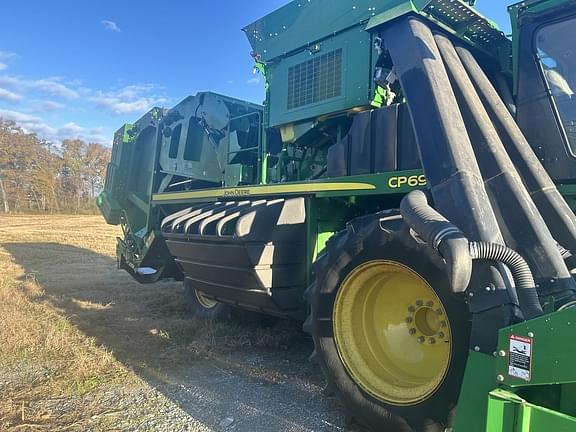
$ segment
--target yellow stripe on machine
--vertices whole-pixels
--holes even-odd
[[[343,183],[335,182],[331,183],[286,184],[255,186],[236,188],[211,189],[158,194],[153,195],[153,201],[157,202],[209,198],[225,198],[244,197],[258,195],[289,194],[326,192],[364,190],[372,190],[377,189],[375,185],[368,183]]]

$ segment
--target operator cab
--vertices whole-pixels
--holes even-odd
[[[519,28],[515,59],[518,72],[518,79],[516,84],[517,100],[517,121],[546,169],[556,182],[576,183],[576,2],[565,3],[559,6],[546,7],[549,2],[539,1],[514,5],[509,9],[514,19],[516,15]]]

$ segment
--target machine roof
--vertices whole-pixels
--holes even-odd
[[[506,42],[506,38],[495,25],[483,17],[471,7],[459,0],[312,0],[294,0],[284,6],[243,29],[252,45],[254,52],[261,60],[268,62],[296,50],[309,46],[330,36],[356,26],[372,28],[410,12],[418,13],[437,21],[457,34],[475,44],[488,46],[496,42]]]

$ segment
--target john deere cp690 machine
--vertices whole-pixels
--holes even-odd
[[[314,353],[330,387],[357,422],[375,431],[556,432],[576,431],[576,258],[576,95],[576,0],[527,0],[509,7],[513,31],[511,40],[464,0],[296,0],[245,28],[257,67],[266,79],[266,99],[263,106],[208,92],[186,98],[172,109],[156,109],[116,132],[105,188],[98,201],[107,222],[123,227],[124,237],[118,240],[118,264],[142,284],[165,279],[182,280],[196,314],[213,320],[235,307],[302,321],[315,342]]]

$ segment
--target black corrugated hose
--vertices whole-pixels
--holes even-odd
[[[472,259],[477,260],[479,259],[500,262],[506,265],[511,270],[516,287],[521,309],[524,315],[525,319],[531,319],[543,314],[543,312],[530,268],[522,256],[515,251],[503,245],[490,243],[478,242],[470,242],[469,248]]]
[[[412,192],[405,196],[401,203],[401,213],[406,223],[425,241],[434,247],[447,262],[453,291],[462,292],[466,290],[470,280],[472,269],[472,260],[488,260],[502,263],[510,269],[514,280],[521,309],[526,319],[531,319],[543,314],[532,273],[524,258],[517,252],[503,245],[483,242],[469,242],[460,229],[450,222],[436,210],[429,205],[427,197],[423,191],[418,190]]]

